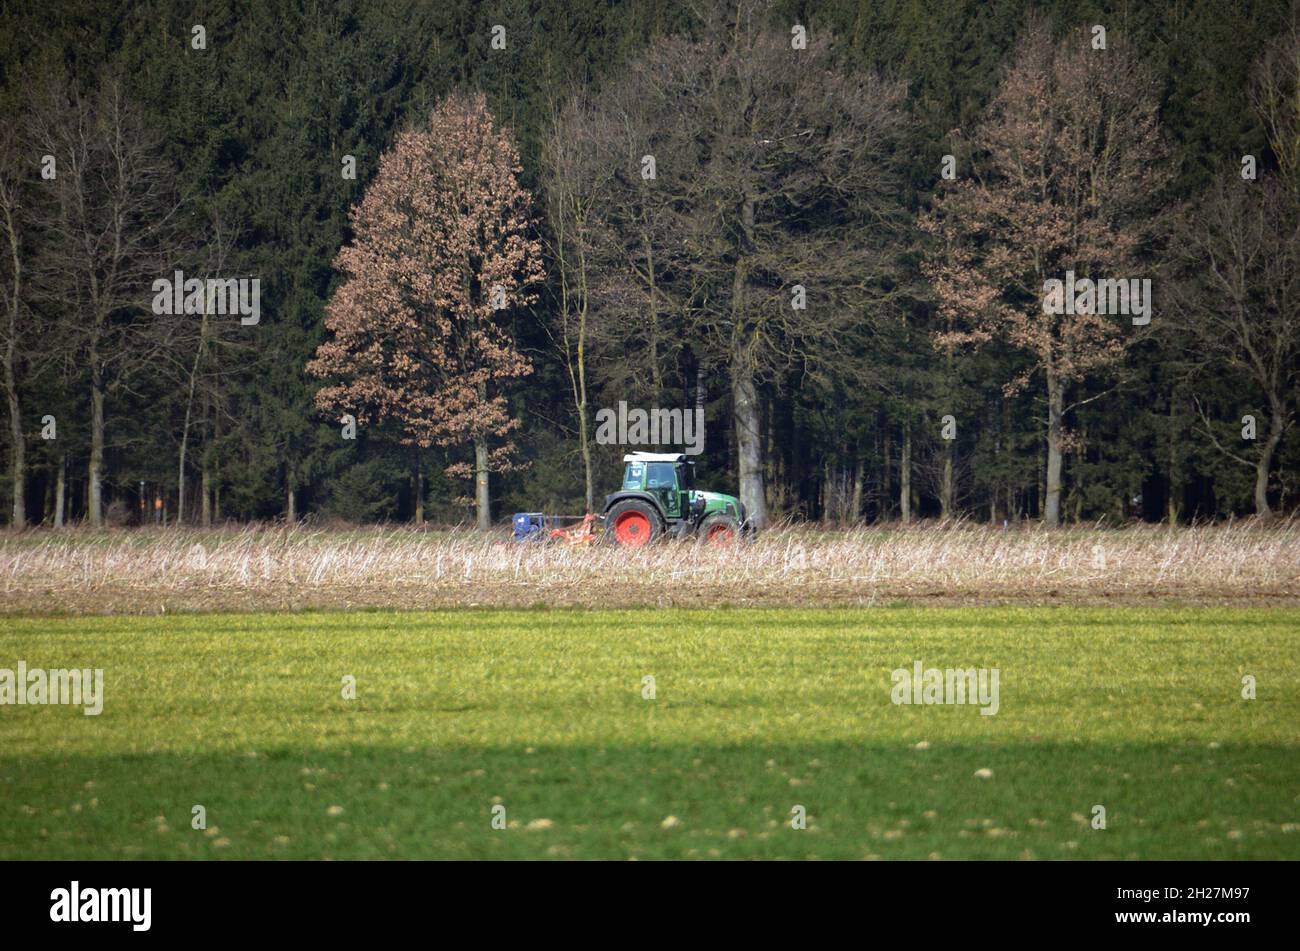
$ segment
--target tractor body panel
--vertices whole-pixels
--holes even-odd
[[[739,522],[744,522],[744,512],[739,499],[734,496],[710,491],[694,490],[691,494],[693,503],[697,498],[704,502],[703,515],[718,513],[733,515]]]
[[[639,491],[620,491],[608,494],[605,498],[604,509],[605,514],[617,503],[626,499],[639,499],[649,503],[659,510],[662,516],[664,513],[657,497],[649,492]]]

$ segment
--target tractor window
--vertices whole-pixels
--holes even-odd
[[[672,489],[676,487],[676,478],[674,465],[670,463],[652,463],[647,466],[647,489]]]
[[[629,463],[627,467],[623,488],[625,490],[638,490],[642,488],[642,480],[644,469],[643,465],[639,463]]]

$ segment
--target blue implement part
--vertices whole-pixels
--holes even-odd
[[[559,520],[558,516],[549,516],[543,513],[515,513],[512,517],[513,538],[517,541],[542,541],[547,537],[551,529],[558,527]]]

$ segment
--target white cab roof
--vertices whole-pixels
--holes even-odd
[[[623,462],[660,462],[675,463],[685,461],[686,457],[684,453],[654,453],[638,451],[625,454]]]

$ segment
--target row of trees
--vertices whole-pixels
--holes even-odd
[[[717,14],[666,3],[522,5],[454,12],[394,4],[269,5],[244,15],[217,6],[197,47],[190,13],[162,0],[122,14],[84,9],[18,14],[3,51],[0,305],[12,523],[112,518],[162,505],[172,519],[296,516],[305,508],[353,520],[463,517],[471,504],[483,526],[502,508],[590,509],[613,480],[622,448],[593,444],[594,409],[616,405],[700,407],[709,421],[700,477],[738,490],[757,521],[786,515],[842,520],[971,513],[997,520],[1203,516],[1287,506],[1294,501],[1298,229],[1297,15],[1278,3],[1239,16],[1205,3],[1089,17],[1109,30],[1078,29],[1076,12],[1028,17],[1023,2],[832,4],[812,22],[797,10],[744,0]],[[260,277],[263,319],[253,327],[199,305],[188,315],[153,314],[151,283],[180,269],[187,278]],[[1151,322],[1089,312],[1044,313],[1043,282],[1066,275],[1152,280]]]
[[[961,391],[975,349],[1004,351],[978,368],[998,375],[1004,401],[1037,384],[1044,409],[1045,460],[1038,505],[1047,524],[1060,523],[1065,455],[1087,450],[1077,410],[1093,401],[1130,397],[1152,382],[1153,363],[1179,391],[1168,398],[1195,403],[1204,440],[1254,473],[1254,511],[1270,514],[1270,478],[1294,411],[1300,350],[1296,178],[1286,153],[1300,135],[1296,72],[1300,41],[1294,27],[1264,55],[1251,78],[1250,94],[1280,167],[1253,178],[1228,159],[1206,193],[1179,207],[1168,191],[1175,174],[1168,134],[1159,126],[1159,84],[1131,46],[1086,29],[1055,40],[1045,21],[1030,23],[990,104],[945,160],[950,174],[919,199],[907,189],[904,156],[918,149],[901,88],[873,76],[848,78],[839,72],[827,43],[792,50],[788,38],[752,22],[713,23],[699,39],[660,43],[598,96],[569,100],[543,146],[542,165],[561,293],[558,321],[581,434],[586,434],[587,354],[601,346],[621,355],[634,378],[605,380],[654,402],[665,398],[668,376],[689,346],[699,378],[729,380],[741,496],[760,524],[767,519],[766,455],[757,393],[796,369],[819,398],[833,403],[848,457],[857,462],[847,517],[860,515],[862,429],[851,413],[864,391],[904,399],[899,512],[910,517],[913,421],[939,431],[946,417],[936,495],[944,518],[956,513],[958,492],[957,429],[975,422]],[[1066,276],[1156,276],[1161,302],[1154,323],[1093,311],[1044,313],[1044,282]],[[1231,369],[1247,381],[1259,419],[1253,443],[1219,437],[1227,422],[1206,410],[1216,379]],[[643,149],[657,174],[632,175]],[[923,373],[893,371],[918,356]],[[989,506],[995,518],[1001,505],[995,488]]]
[[[180,386],[184,381],[175,358],[208,336],[207,324],[146,318],[144,290],[171,266],[200,260],[187,241],[198,233],[187,228],[174,171],[163,158],[156,138],[116,81],[107,81],[83,94],[54,79],[36,88],[31,107],[0,134],[0,204],[6,265],[0,288],[6,315],[0,346],[9,420],[13,525],[26,524],[27,439],[24,428],[24,398],[27,380],[46,376],[57,392],[42,399],[42,435],[52,443],[58,440],[58,423],[89,407],[86,515],[96,525],[102,521],[108,402],[142,384]],[[59,451],[56,464],[54,523],[62,524],[68,454]],[[82,384],[80,400],[64,388]],[[185,435],[180,447],[184,466]]]

